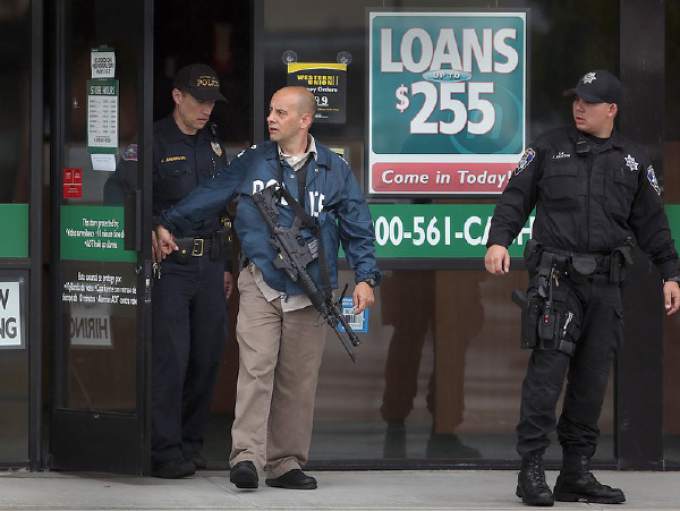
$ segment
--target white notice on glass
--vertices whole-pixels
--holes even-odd
[[[87,112],[88,132],[88,152],[109,152],[115,153],[118,147],[118,113],[119,109],[118,86],[117,80],[89,80],[88,85],[88,108]],[[97,151],[97,149],[106,149],[103,151]]]
[[[93,171],[103,171],[114,172],[116,169],[116,155],[112,154],[90,154]]]
[[[111,50],[107,51],[95,50],[91,50],[91,78],[114,78],[115,74],[115,52]]]

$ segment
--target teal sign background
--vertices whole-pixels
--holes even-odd
[[[492,154],[515,155],[521,153],[524,147],[525,113],[525,28],[524,12],[505,17],[499,13],[435,13],[431,16],[424,13],[409,13],[403,15],[371,13],[371,74],[370,93],[372,102],[370,127],[372,136],[372,152],[382,154],[471,154],[485,155]],[[465,62],[463,32],[473,30],[481,44],[485,31],[491,30],[492,36],[502,29],[515,30],[515,39],[505,39],[505,43],[516,51],[519,59],[516,68],[508,73],[494,71],[495,67],[508,61],[494,46],[491,57],[491,72],[481,72],[475,57],[471,58],[471,69],[464,69],[470,76],[458,80],[466,83],[466,93],[454,93],[454,98],[468,106],[467,87],[473,82],[492,82],[494,92],[481,94],[480,98],[491,101],[497,118],[490,132],[483,134],[470,134],[466,128],[456,135],[436,134],[410,134],[410,123],[422,108],[426,98],[425,94],[409,94],[410,104],[403,112],[396,107],[398,100],[395,92],[404,85],[411,91],[412,83],[425,81],[433,83],[439,91],[442,83],[431,79],[431,74],[423,77],[429,70],[422,72],[386,72],[380,68],[382,47],[381,32],[384,28],[391,31],[391,61],[397,63],[403,61],[401,41],[408,30],[413,29],[426,32],[436,53],[439,36],[442,29],[452,29],[461,59]],[[426,120],[451,122],[454,115],[452,111],[441,107],[441,94],[439,94],[432,113]],[[422,58],[422,44],[417,40],[412,45],[413,60],[417,62]],[[471,108],[468,113],[468,121],[479,122],[483,112]],[[445,62],[440,69],[450,71],[452,67]],[[449,46],[447,52],[457,51]]]

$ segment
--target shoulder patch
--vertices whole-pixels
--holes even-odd
[[[656,177],[655,172],[652,165],[647,166],[647,178],[650,184],[657,194],[657,195],[661,196],[661,190]]]
[[[124,150],[121,157],[125,161],[131,161],[138,162],[138,144],[129,144]]]
[[[518,175],[524,171],[532,162],[535,158],[536,154],[534,148],[528,147],[524,152],[513,174],[514,176]]]

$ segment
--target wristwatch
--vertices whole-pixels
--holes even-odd
[[[375,288],[377,284],[377,283],[375,279],[371,277],[361,280],[360,282],[364,282],[368,284],[371,288]]]

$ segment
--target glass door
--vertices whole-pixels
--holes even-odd
[[[149,372],[151,263],[149,237],[141,234],[150,232],[153,35],[153,0],[64,0],[57,3],[54,58],[53,141],[52,253],[54,273],[54,378],[50,434],[50,467],[56,469],[143,473],[148,470],[149,436]]]

